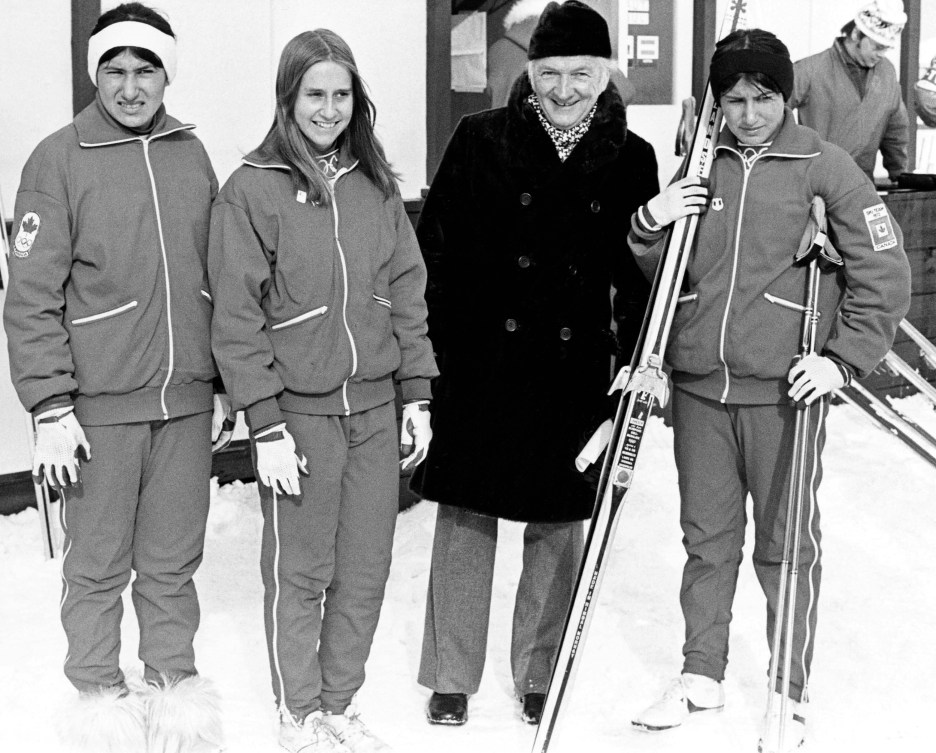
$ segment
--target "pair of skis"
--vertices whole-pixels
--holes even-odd
[[[923,428],[902,415],[859,383],[854,383],[835,392],[839,398],[862,411],[883,428],[894,435],[926,460],[936,465],[936,439]],[[893,351],[889,351],[882,363],[882,367],[904,380],[918,391],[936,408],[936,388],[908,363]],[[900,327],[920,349],[921,356],[930,368],[936,369],[936,346],[906,320],[901,320]]]
[[[616,530],[624,498],[633,481],[637,458],[648,419],[655,404],[665,405],[669,395],[668,379],[663,370],[663,356],[698,224],[698,215],[691,215],[675,222],[668,231],[652,287],[650,300],[632,363],[618,374],[611,389],[622,388],[623,392],[617,409],[597,491],[595,507],[586,538],[583,556],[533,747],[533,753],[546,753],[555,730],[561,706],[571,688],[578,663],[578,652],[585,638],[604,571],[604,563]],[[688,157],[684,163],[681,177],[694,176],[706,179],[711,169],[715,145],[721,122],[721,111],[708,85],[700,110]],[[730,0],[719,38],[747,25],[747,0]]]

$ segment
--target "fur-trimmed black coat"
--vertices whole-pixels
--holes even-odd
[[[419,218],[417,233],[428,269],[429,331],[441,372],[434,389],[432,439],[427,459],[415,470],[412,486],[425,498],[493,516],[528,522],[576,521],[591,516],[595,488],[575,469],[574,458],[594,428],[613,413],[607,395],[614,355],[627,364],[636,341],[650,290],[625,244],[632,212],[658,192],[657,165],[652,146],[626,128],[625,109],[612,86],[600,96],[592,125],[564,163],[527,100],[531,84],[523,75],[514,86],[508,106],[464,117],[452,137]],[[616,290],[613,308],[617,337],[612,332],[612,283]]]

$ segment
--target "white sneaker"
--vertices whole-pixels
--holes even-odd
[[[323,714],[321,710],[317,710],[309,714],[300,724],[287,713],[281,714],[280,728],[278,741],[280,746],[291,753],[350,753],[346,747],[338,740],[330,726],[323,721]]]
[[[345,709],[343,714],[324,713],[323,724],[328,726],[343,746],[351,753],[391,753],[392,749],[388,744],[372,733],[360,718],[356,706],[354,702]]]
[[[661,699],[646,709],[632,721],[633,726],[644,731],[661,731],[679,726],[688,719],[691,714],[713,711],[721,711],[724,706],[724,690],[721,683],[702,675],[685,673],[669,683]]]
[[[786,723],[784,727],[782,744],[780,738],[781,707],[782,699],[779,693],[774,693],[771,703],[771,712],[769,717],[765,714],[763,722],[763,730],[758,746],[758,753],[791,753],[798,750],[803,744],[805,740],[805,716],[806,704],[788,698],[787,705]]]

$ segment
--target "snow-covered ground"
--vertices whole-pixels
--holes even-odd
[[[932,751],[932,716],[936,699],[936,470],[849,406],[831,409],[821,498],[825,560],[806,752]],[[629,720],[680,670],[682,627],[677,595],[683,559],[671,431],[654,418],[644,442],[635,485],[625,507],[571,701],[550,750],[557,752],[754,753],[765,696],[767,655],[763,599],[748,560],[744,564],[735,605],[725,712],[657,736],[632,731]],[[400,516],[386,601],[359,702],[364,719],[400,753],[495,753],[530,750],[535,730],[522,722],[512,693],[508,665],[509,620],[520,566],[521,526],[503,523],[486,674],[479,693],[470,700],[468,724],[460,728],[429,727],[423,716],[428,691],[416,683],[435,505],[425,501]],[[204,616],[196,644],[200,673],[213,679],[222,693],[229,753],[275,753],[274,711],[263,638],[258,560],[261,523],[255,486],[235,484],[214,490],[204,562],[196,577]],[[59,750],[51,722],[74,692],[60,671],[66,644],[58,621],[59,561],[43,561],[35,509],[0,519],[0,752],[47,753]],[[135,619],[127,600],[122,661],[124,668],[137,668]],[[933,411],[919,398],[907,398],[901,407],[936,429]]]

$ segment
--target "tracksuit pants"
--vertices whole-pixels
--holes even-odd
[[[420,684],[437,692],[475,694],[479,688],[485,660],[499,519],[477,514],[461,508],[439,503],[438,507],[428,591],[421,661],[418,678]],[[584,535],[582,522],[567,523],[526,523],[523,541],[523,565],[515,599],[510,656],[516,695],[520,697],[531,692],[547,692],[582,553]]]
[[[754,569],[767,600],[767,639],[770,646],[775,626],[797,409],[786,403],[771,405],[726,405],[690,394],[678,388],[673,391],[673,411],[675,456],[679,479],[683,541],[688,556],[682,579],[681,602],[686,628],[683,671],[723,680],[728,658],[729,629],[747,519],[746,498],[750,493],[755,526]],[[808,429],[808,451],[791,658],[790,695],[796,701],[807,700],[807,687],[814,643],[821,572],[820,528],[816,494],[822,475],[820,458],[825,439],[826,399],[820,409],[814,404]],[[780,690],[785,658],[781,654],[776,691]]]
[[[309,476],[300,478],[301,496],[275,495],[270,487],[259,484],[264,523],[261,556],[266,634],[274,694],[279,708],[300,721],[319,708],[332,713],[342,713],[365,680],[365,667],[378,621],[390,567],[399,493],[399,437],[393,402],[345,417],[284,413],[287,429],[308,461]]]
[[[209,502],[211,412],[207,412],[163,421],[83,427],[91,448],[91,461],[81,463],[81,485],[64,491],[60,512],[65,536],[62,566],[63,587],[61,617],[69,645],[64,674],[80,692],[123,684],[124,677],[119,665],[122,594],[135,570],[131,596],[140,628],[139,657],[143,662],[145,680],[160,683],[160,675],[176,678],[195,674],[193,639],[201,618],[193,576],[201,561]]]

